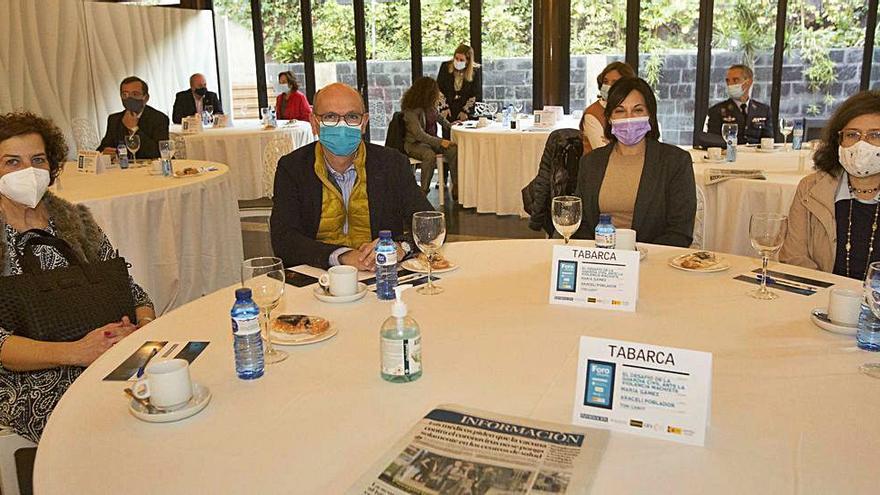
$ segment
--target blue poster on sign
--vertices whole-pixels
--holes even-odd
[[[608,362],[589,360],[587,368],[586,387],[584,397],[584,405],[612,409],[613,405],[613,395],[616,363]]]
[[[573,293],[577,291],[577,279],[578,261],[559,260],[558,265],[556,289],[557,291]]]

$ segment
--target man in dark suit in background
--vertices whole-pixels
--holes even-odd
[[[169,119],[165,114],[145,104],[149,101],[148,84],[136,76],[129,76],[122,81],[120,88],[120,96],[125,110],[108,116],[105,134],[97,150],[107,154],[115,154],[118,143],[123,143],[126,136],[134,134],[140,136],[140,147],[135,155],[139,158],[156,158],[160,156],[158,142],[164,140],[168,140]]]
[[[711,107],[708,112],[708,124],[707,129],[709,134],[721,135],[721,125],[727,123],[734,123],[738,125],[738,144],[755,144],[760,143],[761,138],[774,137],[771,108],[767,105],[751,99],[750,94],[753,83],[753,70],[746,65],[738,64],[730,67],[727,72],[726,81],[729,98]]]
[[[217,94],[213,92],[208,91],[205,76],[199,73],[190,76],[190,89],[177,93],[173,107],[172,120],[175,124],[180,124],[183,118],[194,115],[199,115],[204,111],[205,107],[210,106],[213,108],[213,114],[223,114],[222,104]]]

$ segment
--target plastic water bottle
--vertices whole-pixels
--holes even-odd
[[[235,293],[236,300],[231,311],[232,327],[234,339],[235,366],[238,377],[247,380],[259,378],[264,374],[263,344],[259,319],[260,312],[258,306],[253,302],[251,288],[238,288]]]
[[[124,142],[119,142],[117,145],[117,156],[120,169],[127,169],[129,165],[128,160],[128,151],[126,146]]]
[[[793,150],[798,150],[802,149],[802,145],[804,132],[803,121],[797,120],[794,124],[792,135],[792,146]]]
[[[379,232],[379,241],[376,246],[375,250],[376,256],[376,288],[377,295],[380,300],[390,300],[395,299],[395,288],[397,285],[397,253],[396,246],[393,240],[391,231],[387,230],[383,230]]]
[[[615,249],[616,241],[616,229],[612,223],[610,214],[600,214],[599,218],[599,222],[595,229],[595,244],[597,248]]]
[[[409,283],[395,288],[396,299],[392,306],[391,316],[385,320],[380,330],[381,352],[381,377],[390,382],[398,383],[415,381],[422,376],[421,340],[420,328],[416,321],[407,315],[407,306],[402,300],[402,291],[412,287]]]
[[[862,303],[858,324],[857,337],[857,344],[860,349],[877,352],[880,351],[880,319],[877,318],[868,306]]]

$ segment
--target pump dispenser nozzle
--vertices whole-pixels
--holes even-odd
[[[395,292],[395,300],[392,305],[392,309],[391,313],[393,317],[399,318],[403,318],[407,315],[408,311],[406,304],[402,301],[402,292],[412,287],[412,284],[405,284],[397,286],[394,290]]]

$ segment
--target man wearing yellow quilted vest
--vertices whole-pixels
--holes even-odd
[[[396,150],[366,142],[361,138],[369,118],[360,94],[348,85],[333,83],[316,93],[311,122],[312,130],[319,138],[318,142],[299,148],[279,160],[274,183],[274,204],[270,223],[273,250],[286,266],[306,264],[322,268],[338,265],[350,265],[362,270],[375,270],[374,247],[380,230],[391,230],[398,247],[398,259],[402,259],[412,251],[410,236],[412,213],[434,209],[416,183],[407,158]]]

